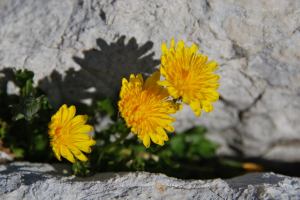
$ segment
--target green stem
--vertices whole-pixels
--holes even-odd
[[[101,160],[104,155],[105,152],[114,146],[120,143],[129,135],[130,131],[126,132],[123,132],[119,138],[115,141],[106,146],[102,149],[100,154],[97,160],[97,165],[99,165]]]

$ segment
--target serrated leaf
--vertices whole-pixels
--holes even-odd
[[[33,80],[34,74],[33,72],[26,69],[22,70],[17,70],[15,74],[15,77],[17,85],[22,88],[23,87],[25,86],[28,80]]]
[[[41,96],[37,98],[31,97],[27,97],[22,99],[20,103],[18,105],[14,105],[13,108],[14,117],[13,118],[14,120],[18,120],[24,118],[28,121],[32,120],[36,115],[41,108],[43,101],[44,96]]]

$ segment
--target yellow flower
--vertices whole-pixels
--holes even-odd
[[[70,106],[69,109],[66,105],[62,105],[57,113],[52,116],[51,121],[49,125],[49,131],[48,131],[50,138],[50,143],[52,147],[54,153],[58,160],[61,160],[61,156],[73,163],[75,162],[75,158],[82,161],[87,161],[87,157],[81,152],[89,153],[92,151],[90,146],[95,145],[95,141],[91,137],[89,134],[93,129],[92,126],[86,124],[87,119],[87,115],[79,115],[75,116],[76,112],[75,106]]]
[[[168,137],[165,131],[172,132],[174,131],[172,124],[175,120],[170,114],[175,113],[179,107],[168,98],[169,96],[168,92],[162,87],[156,84],[160,77],[160,72],[155,72],[144,82],[143,78],[141,74],[135,75],[131,74],[129,81],[123,77],[120,95],[120,101],[118,102],[119,110],[126,123],[131,129],[131,133],[137,134],[138,138],[142,141],[145,147],[150,147],[150,138],[155,143],[159,145],[164,145],[164,142],[168,140]]]
[[[189,47],[185,46],[184,41],[179,41],[176,45],[174,39],[172,38],[169,50],[164,42],[162,45],[162,53],[160,71],[165,80],[159,81],[160,86],[165,86],[172,97],[176,99],[182,99],[183,102],[190,105],[196,116],[200,116],[202,110],[209,112],[213,110],[212,102],[217,101],[220,95],[217,92],[219,76],[213,73],[219,65],[214,61],[208,61],[208,57],[198,52],[198,47],[194,44]]]

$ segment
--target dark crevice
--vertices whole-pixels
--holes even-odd
[[[291,33],[295,34],[296,32],[300,32],[300,26],[298,27]]]
[[[241,135],[242,135],[238,129],[239,128],[233,127],[232,130],[233,131],[236,133],[236,136],[233,141],[229,142],[228,143],[228,147],[235,152],[236,156],[241,157],[241,158],[245,156],[245,155],[242,149],[243,145],[243,141],[241,137]]]
[[[79,2],[78,0],[78,5],[79,7],[83,7],[84,2],[85,1],[81,0]]]
[[[242,151],[240,147],[236,146],[236,144],[232,144],[230,143],[229,142],[228,147],[235,152],[235,156],[236,155],[239,157],[243,157],[244,156],[244,152]]]
[[[284,147],[289,147],[289,148],[293,146],[296,147],[298,147],[300,144],[300,139],[298,138],[286,139],[288,138],[283,138],[279,140],[277,140],[272,142],[267,149],[262,155],[266,155],[270,152],[275,148],[279,146]]]
[[[223,102],[226,106],[230,106],[231,107],[236,108],[236,105],[223,97],[223,96],[220,95],[219,98],[219,100]]]
[[[117,0],[112,0],[111,3],[111,5],[115,5],[114,4],[116,1]]]
[[[209,0],[205,0],[205,9],[207,13],[209,10],[211,10],[211,6]]]
[[[252,78],[254,77],[250,76],[242,70],[240,69],[239,68],[239,72],[244,76],[245,76],[254,86],[256,81]]]
[[[247,57],[247,51],[236,43],[234,40],[232,43],[232,47],[235,53],[235,55],[238,59],[239,58]]]
[[[238,117],[240,122],[242,122],[246,113],[253,107],[257,104],[257,102],[261,100],[265,92],[266,91],[262,91],[254,100],[247,108],[240,110],[239,109]]]
[[[244,157],[245,154],[244,153],[242,149],[243,145],[243,141],[241,137],[242,134],[236,124],[234,127],[231,127],[232,131],[234,131],[236,134],[234,141],[228,141],[228,147],[235,152],[236,155],[240,157]],[[239,123],[242,123],[244,121],[244,117],[247,112],[249,112],[249,110],[257,104],[257,102],[261,100],[263,96],[265,91],[264,91],[259,94],[247,108],[240,110],[238,110],[238,117]],[[227,100],[222,96],[220,96],[219,99],[221,101],[227,106],[229,106],[235,108],[236,108],[235,104]]]
[[[101,19],[105,22],[106,22],[106,14],[101,8],[100,13],[99,15]]]
[[[239,161],[243,163],[248,162],[256,163],[257,164],[262,166],[263,167],[263,171],[268,172],[270,172],[279,173],[283,175],[294,176],[300,177],[300,173],[299,169],[300,165],[300,162],[296,161],[297,162],[288,162],[280,160],[273,159],[273,160],[268,159],[261,157],[255,157],[257,156],[251,157],[250,157],[230,156],[223,156],[223,159],[229,159]]]

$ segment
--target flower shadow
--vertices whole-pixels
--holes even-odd
[[[134,37],[129,39],[127,43],[125,41],[125,36],[120,36],[117,41],[109,44],[104,39],[100,38],[96,40],[98,47],[89,50],[83,51],[84,58],[73,57],[74,61],[82,67],[78,72],[73,69],[66,70],[64,77],[56,71],[53,71],[49,78],[39,81],[39,85],[46,90],[50,99],[55,106],[57,106],[62,103],[77,104],[85,102],[94,103],[94,100],[108,97],[115,100],[117,99],[123,77],[129,77],[131,73],[135,74],[140,73],[146,75],[155,71],[155,67],[159,64],[159,60],[154,59],[154,52],[151,50],[153,46],[153,42],[149,41],[143,44],[139,45]]]

